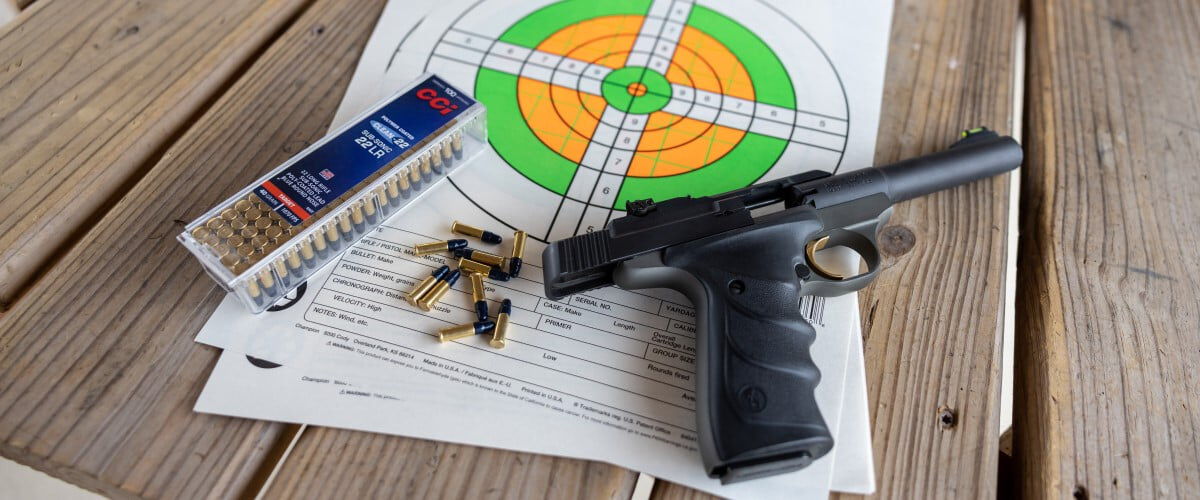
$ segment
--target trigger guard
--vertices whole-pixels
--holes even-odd
[[[829,279],[815,272],[808,278],[801,281],[801,294],[827,297],[834,297],[858,291],[870,284],[880,270],[882,258],[875,239],[877,229],[886,225],[892,213],[892,207],[886,206],[873,217],[866,217],[851,225],[841,227],[824,220],[822,225],[835,228],[825,233],[818,232],[809,236],[809,240],[815,240],[827,235],[831,238],[826,246],[845,246],[859,253],[867,265],[867,271],[851,278],[842,280]]]
[[[831,248],[841,246],[849,248],[858,254],[866,264],[867,268],[865,272],[846,278],[839,278],[824,270],[806,255],[806,262],[814,271],[813,276],[801,283],[802,293],[827,297],[837,296],[860,290],[870,284],[880,269],[881,255],[874,241],[857,230],[835,229],[821,236],[813,238],[813,241],[828,238],[823,248]]]
[[[805,247],[805,256],[813,270],[834,281],[844,282],[878,270],[880,266],[880,251],[869,238],[854,231],[842,229],[834,229],[827,234],[811,240]],[[866,264],[866,272],[846,277],[840,277],[838,272],[826,270],[811,257],[814,252],[824,248],[833,248],[836,247],[844,247],[852,249]]]

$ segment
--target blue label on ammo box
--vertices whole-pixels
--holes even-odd
[[[428,138],[453,121],[456,116],[476,102],[437,77],[431,76],[340,133],[256,188],[255,193],[293,226],[300,224],[369,177],[387,166],[407,151],[424,145]]]

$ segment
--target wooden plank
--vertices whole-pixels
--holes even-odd
[[[898,206],[890,224],[879,233],[887,269],[861,297],[874,456],[879,497],[922,498],[995,498],[997,489],[1003,323],[1010,208],[1010,179],[1007,175],[950,190]],[[1020,2],[941,0],[897,3],[876,160],[878,165],[946,148],[964,128],[983,124],[1003,134],[1013,132],[1014,86],[1017,58],[1014,49]]]
[[[254,57],[299,10],[304,0],[267,0],[252,2],[233,0],[166,0],[157,3],[41,1],[0,34],[0,138],[0,220],[0,312],[8,308],[36,277],[95,223],[111,203],[128,189],[207,103],[222,91],[247,61]]]
[[[1002,317],[1009,194],[1007,176],[901,204],[879,236],[886,266],[873,286],[860,293],[878,496],[908,498],[995,498],[998,454]],[[983,124],[1004,134],[1012,129],[1013,42],[1018,14],[1017,2],[935,0],[898,2],[894,15],[876,159],[878,165],[942,149],[954,140],[961,129]],[[706,496],[660,480],[652,497],[678,499]],[[952,427],[940,424],[940,407],[952,410],[955,415]]]
[[[188,130],[117,204],[0,321],[0,450],[0,454],[108,495],[180,498],[241,495],[270,457],[284,425],[196,414],[191,409],[216,357],[216,351],[195,344],[191,339],[224,295],[174,237],[184,224],[324,134],[382,6],[383,0],[320,0],[313,6]]]
[[[493,498],[566,498],[628,500],[636,481],[636,473],[603,463],[460,445],[432,441],[326,428],[308,428],[265,493],[268,498]]]
[[[1015,452],[1026,498],[1195,498],[1200,492],[1200,339],[1200,175],[1200,96],[1195,79],[1200,72],[1200,4],[1186,1],[1124,3],[1056,0],[1030,3],[1029,108],[1026,128],[1030,139],[1022,188],[1015,421]]]

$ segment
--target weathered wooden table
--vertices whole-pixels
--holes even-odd
[[[881,163],[937,150],[966,125],[985,124],[1007,134],[1024,126],[1028,160],[1022,172],[1016,318],[1015,464],[1000,469],[998,435],[1010,200],[1009,182],[1001,177],[903,204],[881,234],[889,270],[861,296],[874,448],[880,497],[990,497],[1017,484],[1031,497],[1194,496],[1200,488],[1200,257],[1200,97],[1195,82],[1200,75],[1200,10],[1194,2],[1157,2],[1126,6],[1071,0],[1028,1],[1027,25],[1016,1],[897,0],[876,159]],[[587,497],[628,498],[637,474],[610,465],[373,434],[210,416],[190,411],[218,353],[191,340],[222,295],[173,237],[187,221],[324,134],[384,0],[234,0],[134,2],[38,0],[0,33],[0,345],[0,454],[101,493],[117,497],[292,496]],[[655,498],[698,497],[697,492],[659,481]]]

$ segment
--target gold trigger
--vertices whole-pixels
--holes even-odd
[[[825,269],[820,265],[815,257],[815,253],[823,249],[829,241],[829,236],[827,235],[811,241],[806,244],[806,254],[809,265],[812,269],[820,275],[828,279],[837,280],[844,280],[848,278],[844,275],[837,272]]]

